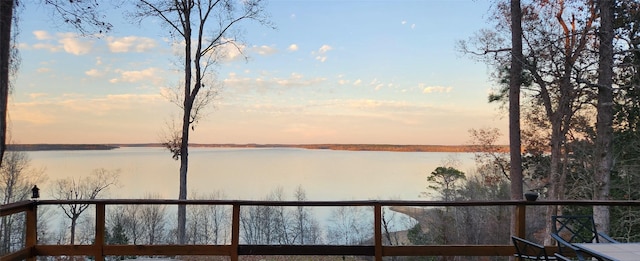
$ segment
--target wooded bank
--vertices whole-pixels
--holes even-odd
[[[381,144],[191,144],[190,147],[195,148],[293,148],[316,149],[341,150],[350,151],[382,151],[405,152],[478,152],[482,150],[479,146],[461,145],[403,145]],[[109,150],[124,147],[164,147],[162,144],[150,143],[144,144],[13,144],[8,146],[8,150],[21,151],[43,151],[66,150]],[[498,145],[496,149],[504,153],[508,152],[508,145]],[[486,150],[486,147],[481,148]]]

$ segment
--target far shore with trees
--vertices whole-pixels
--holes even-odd
[[[190,144],[190,148],[291,148],[314,149],[340,150],[351,151],[380,151],[403,152],[479,152],[488,150],[481,145],[405,145],[383,144],[258,144],[253,143],[249,144]],[[165,144],[153,143],[141,143],[137,144],[8,144],[8,150],[13,151],[51,151],[74,150],[110,150],[125,147],[160,147],[165,148]],[[508,145],[491,145],[495,151],[504,152],[509,152]]]

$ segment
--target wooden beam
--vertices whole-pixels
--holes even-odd
[[[35,251],[38,256],[89,256],[94,254],[94,245],[35,245]]]
[[[311,256],[309,255],[318,256],[374,256],[374,246],[360,246],[328,245],[251,245],[241,245],[239,248],[239,255],[276,255]]]
[[[383,246],[383,252],[384,256],[512,256],[515,252],[514,246],[509,245],[440,245],[436,246]]]
[[[233,249],[230,245],[106,245],[104,248],[104,256],[130,256],[147,255],[151,256],[156,255],[165,255],[169,256],[184,255],[193,255],[222,256],[231,256]]]
[[[35,202],[30,200],[25,200],[27,201],[23,201],[1,205],[0,206],[0,216],[5,216],[9,215],[26,211],[31,207],[36,204]]]
[[[30,248],[24,248],[22,249],[14,252],[3,256],[0,256],[0,260],[7,261],[14,261],[25,260],[31,257],[33,250]]]
[[[106,245],[104,249],[104,255],[109,256],[144,255],[165,255],[169,256],[180,255],[232,255],[237,251],[239,255],[305,255],[340,256],[344,255],[363,256],[375,256],[375,246],[314,245],[240,245],[236,248],[230,245]],[[511,256],[516,252],[512,245],[439,245],[437,246],[382,246],[382,256]],[[36,251],[39,256],[76,256],[91,255],[95,250],[92,245],[36,245]],[[549,251],[558,250],[553,247],[548,247]]]

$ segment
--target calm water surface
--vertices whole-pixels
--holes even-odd
[[[222,191],[228,199],[263,199],[278,187],[283,189],[287,200],[293,200],[293,194],[297,186],[302,186],[306,192],[308,200],[347,200],[392,199],[412,200],[423,199],[419,196],[427,187],[426,176],[449,157],[457,157],[462,163],[460,169],[466,172],[473,164],[473,154],[467,153],[401,152],[386,152],[315,150],[284,148],[249,148],[245,149],[209,148],[192,148],[190,152],[190,164],[188,180],[188,193],[209,194]],[[49,182],[37,185],[42,189],[42,199],[51,199],[50,184],[56,179],[87,176],[95,168],[120,169],[120,186],[110,190],[103,198],[141,198],[150,194],[157,195],[161,198],[177,198],[179,178],[179,162],[172,159],[170,153],[162,148],[121,148],[107,151],[44,151],[28,152],[34,167],[44,167]]]

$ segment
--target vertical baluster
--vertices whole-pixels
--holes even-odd
[[[375,203],[374,206],[374,238],[375,260],[378,261],[382,261],[382,227],[381,229],[382,223],[382,207],[380,203]]]
[[[515,210],[516,208],[515,215],[516,213],[515,234],[516,236],[522,238],[526,238],[526,207],[527,207],[525,203],[521,203],[516,205]]]
[[[106,227],[105,222],[105,203],[98,203],[95,205],[96,209],[95,232],[94,253],[95,261],[104,261],[104,257],[103,252],[105,241],[105,231]]]
[[[233,203],[232,225],[232,236],[231,241],[232,252],[230,257],[231,261],[238,261],[239,236],[240,224],[240,205],[236,202],[234,205]]]
[[[37,202],[32,202],[31,204],[26,212],[26,239],[25,244],[26,248],[30,249],[27,261],[36,261],[37,254],[35,249],[37,242]]]

